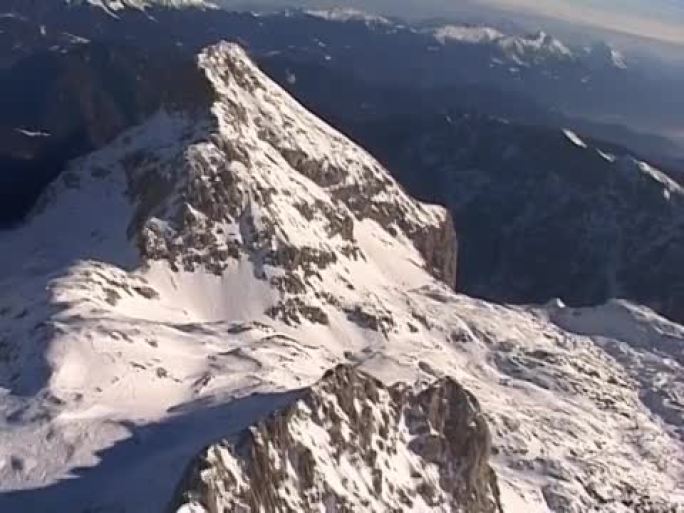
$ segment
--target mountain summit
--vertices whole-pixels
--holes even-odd
[[[303,108],[256,67],[242,48],[223,42],[201,51],[197,68],[207,86],[182,108],[163,110],[98,151],[72,162],[49,188],[25,224],[0,236],[0,322],[1,446],[5,449],[0,467],[0,511],[84,510],[138,512],[161,511],[171,502],[184,513],[250,504],[272,511],[297,511],[300,505],[349,504],[378,511],[455,511],[636,511],[666,512],[679,507],[684,461],[680,404],[684,329],[641,307],[618,301],[596,309],[569,309],[558,302],[536,307],[501,307],[454,293],[457,239],[447,210],[413,200],[368,153]]]

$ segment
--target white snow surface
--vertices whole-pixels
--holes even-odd
[[[458,41],[466,43],[490,43],[502,39],[505,35],[495,28],[483,26],[455,25],[449,25],[436,29],[434,35],[437,40],[444,44],[449,41]]]
[[[20,134],[30,138],[51,137],[51,134],[47,132],[39,130],[31,130],[23,128],[16,128],[15,131]]]
[[[617,301],[598,308],[574,309],[558,304],[520,307],[495,305],[455,293],[426,272],[423,258],[400,227],[386,227],[334,196],[339,190],[359,184],[365,201],[378,208],[399,204],[408,226],[428,229],[444,219],[443,209],[422,205],[409,198],[370,155],[309,113],[257,69],[237,45],[220,44],[203,52],[199,63],[217,92],[212,120],[163,111],[99,151],[73,162],[48,192],[25,225],[0,237],[0,511],[45,512],[54,511],[163,512],[189,460],[209,443],[240,430],[277,406],[281,394],[312,384],[331,366],[352,359],[365,371],[386,382],[429,380],[450,374],[478,397],[489,421],[497,451],[494,462],[507,512],[629,512],[624,498],[648,496],[684,508],[684,413],[684,329],[642,307]],[[220,274],[200,267],[174,269],[167,260],[146,261],[139,256],[135,229],[142,202],[131,190],[127,175],[139,177],[152,169],[167,175],[175,186],[148,216],[146,226],[173,237],[176,212],[189,212],[202,236],[244,242],[239,222],[211,220],[185,201],[188,182],[219,184],[218,171],[228,167],[252,224],[275,227],[270,244],[335,252],[338,260],[306,278],[301,300],[326,312],[328,323],[278,321],[264,312],[284,298],[268,279],[283,273],[277,265],[262,265],[246,252],[227,260]],[[349,243],[326,231],[330,216],[351,216],[358,256],[341,252]],[[356,308],[382,319],[383,330],[364,327],[347,314]],[[332,173],[329,181],[307,177],[300,162],[315,162],[317,173]],[[247,164],[226,160],[231,144],[248,152]],[[310,205],[314,213],[307,221],[296,205]],[[347,170],[341,182],[334,169]],[[284,159],[289,150],[300,159]],[[202,246],[190,248],[203,256]]]

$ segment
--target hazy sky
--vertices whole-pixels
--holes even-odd
[[[676,43],[684,44],[684,0],[466,0],[471,3],[522,11],[589,25]],[[458,4],[460,0],[445,0],[445,6],[453,6]]]

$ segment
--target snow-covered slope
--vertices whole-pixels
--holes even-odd
[[[315,465],[282,469],[288,477],[268,489],[283,500],[307,496],[294,485],[311,477],[319,491],[337,479],[359,491],[352,504],[373,504],[373,511],[390,511],[420,480],[439,484],[433,511],[450,511],[440,470],[430,463],[430,445],[420,448],[411,429],[445,413],[438,403],[423,410],[420,390],[460,390],[454,379],[477,396],[492,433],[492,459],[504,512],[669,511],[680,506],[683,472],[681,390],[683,329],[635,306],[617,303],[596,310],[576,311],[557,305],[517,308],[489,304],[453,293],[456,243],[449,215],[442,209],[410,199],[370,155],[305,110],[259,70],[238,46],[223,43],[204,50],[198,61],[216,95],[212,112],[161,112],[108,146],[73,163],[53,185],[24,227],[0,234],[0,458],[0,511],[165,511],[191,461],[206,446],[258,424],[277,430],[267,417],[300,399],[331,404],[348,392],[348,382],[326,397],[325,379],[309,396],[304,389],[344,361],[388,385],[403,381],[411,391],[389,406],[387,391],[367,405],[382,416],[381,405],[418,415],[388,424],[393,446],[374,444],[377,460],[353,472],[336,461],[350,440],[366,432],[364,424],[349,422],[341,439],[294,437],[314,448]],[[288,431],[336,423],[334,407],[318,418],[298,403],[299,421],[286,424]],[[229,504],[243,489],[225,482],[218,489],[217,503]],[[458,445],[462,440],[451,421],[434,440]],[[238,461],[223,453],[220,460],[208,460],[207,475],[221,475],[220,465]],[[412,465],[414,473],[384,474],[384,463]],[[383,492],[370,496],[373,482],[368,472],[383,472]],[[237,466],[231,472],[237,479],[252,479]],[[478,491],[490,487],[476,471]],[[195,504],[179,507],[182,512],[202,510]],[[293,461],[275,453],[273,463]]]

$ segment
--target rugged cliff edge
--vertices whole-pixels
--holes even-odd
[[[403,384],[389,387],[348,365],[342,365],[328,372],[316,385],[299,393],[293,403],[233,437],[211,446],[193,463],[181,487],[171,512],[292,512],[319,511],[357,512],[364,511],[385,512],[432,511],[439,512],[498,513],[502,511],[496,477],[488,462],[491,448],[490,434],[477,400],[451,378],[443,378],[432,383],[409,387]]]

